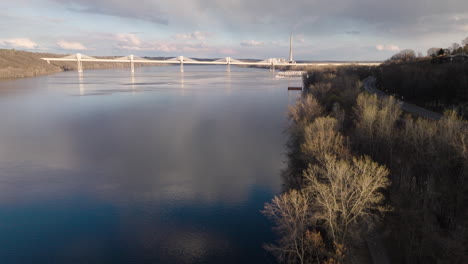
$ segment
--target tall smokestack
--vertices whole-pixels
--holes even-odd
[[[293,34],[291,31],[290,40],[290,45],[289,58],[289,62],[292,63],[293,61],[293,49],[292,51],[293,47]]]

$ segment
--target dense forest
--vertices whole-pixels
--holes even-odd
[[[386,250],[389,263],[468,263],[468,209],[465,205],[468,201],[468,123],[455,111],[447,108],[442,119],[437,121],[429,120],[402,112],[396,98],[392,96],[381,98],[365,93],[362,89],[362,79],[380,72],[386,77],[388,64],[380,68],[346,67],[312,70],[304,78],[304,94],[289,112],[290,119],[287,169],[283,172],[284,192],[265,205],[263,213],[273,221],[278,240],[264,247],[282,263],[365,263],[370,261],[369,253],[378,264],[376,249],[382,248]],[[393,63],[399,67],[407,67],[402,64]]]
[[[464,117],[468,117],[468,36],[460,44],[454,43],[448,48],[429,48],[426,56],[418,55],[412,50],[407,49],[401,51],[393,56],[382,65],[373,73],[377,78],[380,88],[390,93],[397,95],[405,100],[436,111],[442,112],[448,108],[454,109]]]
[[[468,58],[440,63],[433,63],[430,59],[413,61],[402,63],[388,63],[381,66],[376,70],[375,76],[377,77],[379,86],[384,90],[390,93],[396,94],[405,100],[433,110],[441,112],[448,107],[454,107],[464,116],[468,116]]]

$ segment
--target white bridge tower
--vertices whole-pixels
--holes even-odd
[[[76,54],[77,66],[77,70],[80,74],[81,73],[83,72],[82,61],[81,62],[82,55],[79,53]]]
[[[289,63],[293,63],[293,33],[291,33],[290,38],[290,43],[289,58]]]

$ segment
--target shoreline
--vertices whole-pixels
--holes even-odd
[[[39,53],[22,51],[5,49],[0,49],[0,81],[17,80],[15,79],[43,76],[69,71],[77,71],[77,62],[60,62],[52,61],[48,63],[40,58],[45,57],[52,57],[57,58],[67,55],[61,54]],[[83,66],[87,70],[115,69],[124,68],[130,68],[130,64],[126,63],[116,63],[94,62],[88,62]],[[135,63],[135,67],[140,67],[149,66],[141,63]],[[151,66],[157,66],[160,64],[151,64]],[[103,58],[113,58],[111,57],[100,57]]]
[[[22,51],[11,49],[0,49],[0,81],[39,76],[44,76],[67,71],[77,71],[78,67],[77,62],[50,61],[48,62],[42,59],[43,57],[52,58],[58,58],[68,56],[64,54],[42,53]],[[280,71],[295,70],[309,70],[314,68],[318,68],[349,65],[359,65],[374,64],[377,62],[344,62],[332,61],[326,62],[322,61],[318,61],[312,66],[302,66],[293,64],[285,66],[276,65],[276,69]],[[126,68],[130,68],[130,64],[125,62],[115,62],[111,63],[105,62],[86,62],[83,67],[87,70],[109,69]],[[250,66],[238,65],[239,67],[254,68],[269,68],[261,66]],[[113,59],[118,56],[99,56],[100,59]],[[150,66],[144,63],[134,63],[135,67],[139,67]],[[150,65],[153,66],[158,66],[163,64],[155,63]]]

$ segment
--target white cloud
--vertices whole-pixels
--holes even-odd
[[[257,41],[253,40],[245,40],[247,41],[242,41],[240,44],[240,45],[245,46],[263,46],[264,44],[264,42]]]
[[[148,40],[141,39],[136,33],[129,33],[109,34],[104,33],[99,34],[98,41],[103,40],[107,43],[113,43],[113,49],[123,52],[134,52],[137,54],[147,54],[150,52],[156,55],[163,53],[167,53],[164,55],[171,55],[198,56],[211,57],[213,53],[220,55],[231,55],[236,53],[238,51],[222,46],[215,46],[203,41],[192,42],[188,41],[168,40],[162,40],[158,39]]]
[[[139,46],[143,43],[142,42],[136,34],[128,33],[120,33],[115,35],[116,39],[118,43],[122,43],[126,45],[133,46]]]
[[[123,50],[144,51],[161,51],[168,52],[172,50],[170,46],[163,43],[157,42],[146,42],[141,40],[136,34],[132,33],[120,33],[114,35],[109,39],[115,43],[115,48]]]
[[[385,45],[381,44],[377,44],[376,46],[376,50],[381,51],[385,50]]]
[[[122,50],[145,51],[173,52],[177,50],[176,46],[172,43],[160,41],[142,41],[136,34],[130,33],[119,33],[111,37],[111,41],[115,41],[115,48]]]
[[[87,48],[82,44],[78,42],[69,41],[61,40],[56,43],[59,48],[66,50],[87,50]]]
[[[176,40],[177,39],[184,40],[204,40],[209,37],[212,36],[212,33],[206,32],[194,31],[196,32],[188,33],[184,33],[175,35]]]
[[[0,46],[8,48],[20,48],[33,49],[37,49],[38,47],[38,45],[34,42],[27,38],[14,38],[12,39],[5,39],[1,40],[0,38]]]
[[[381,51],[395,51],[393,52],[399,51],[401,50],[399,46],[392,44],[386,44],[388,45],[381,44],[377,44],[376,46],[376,50]]]

